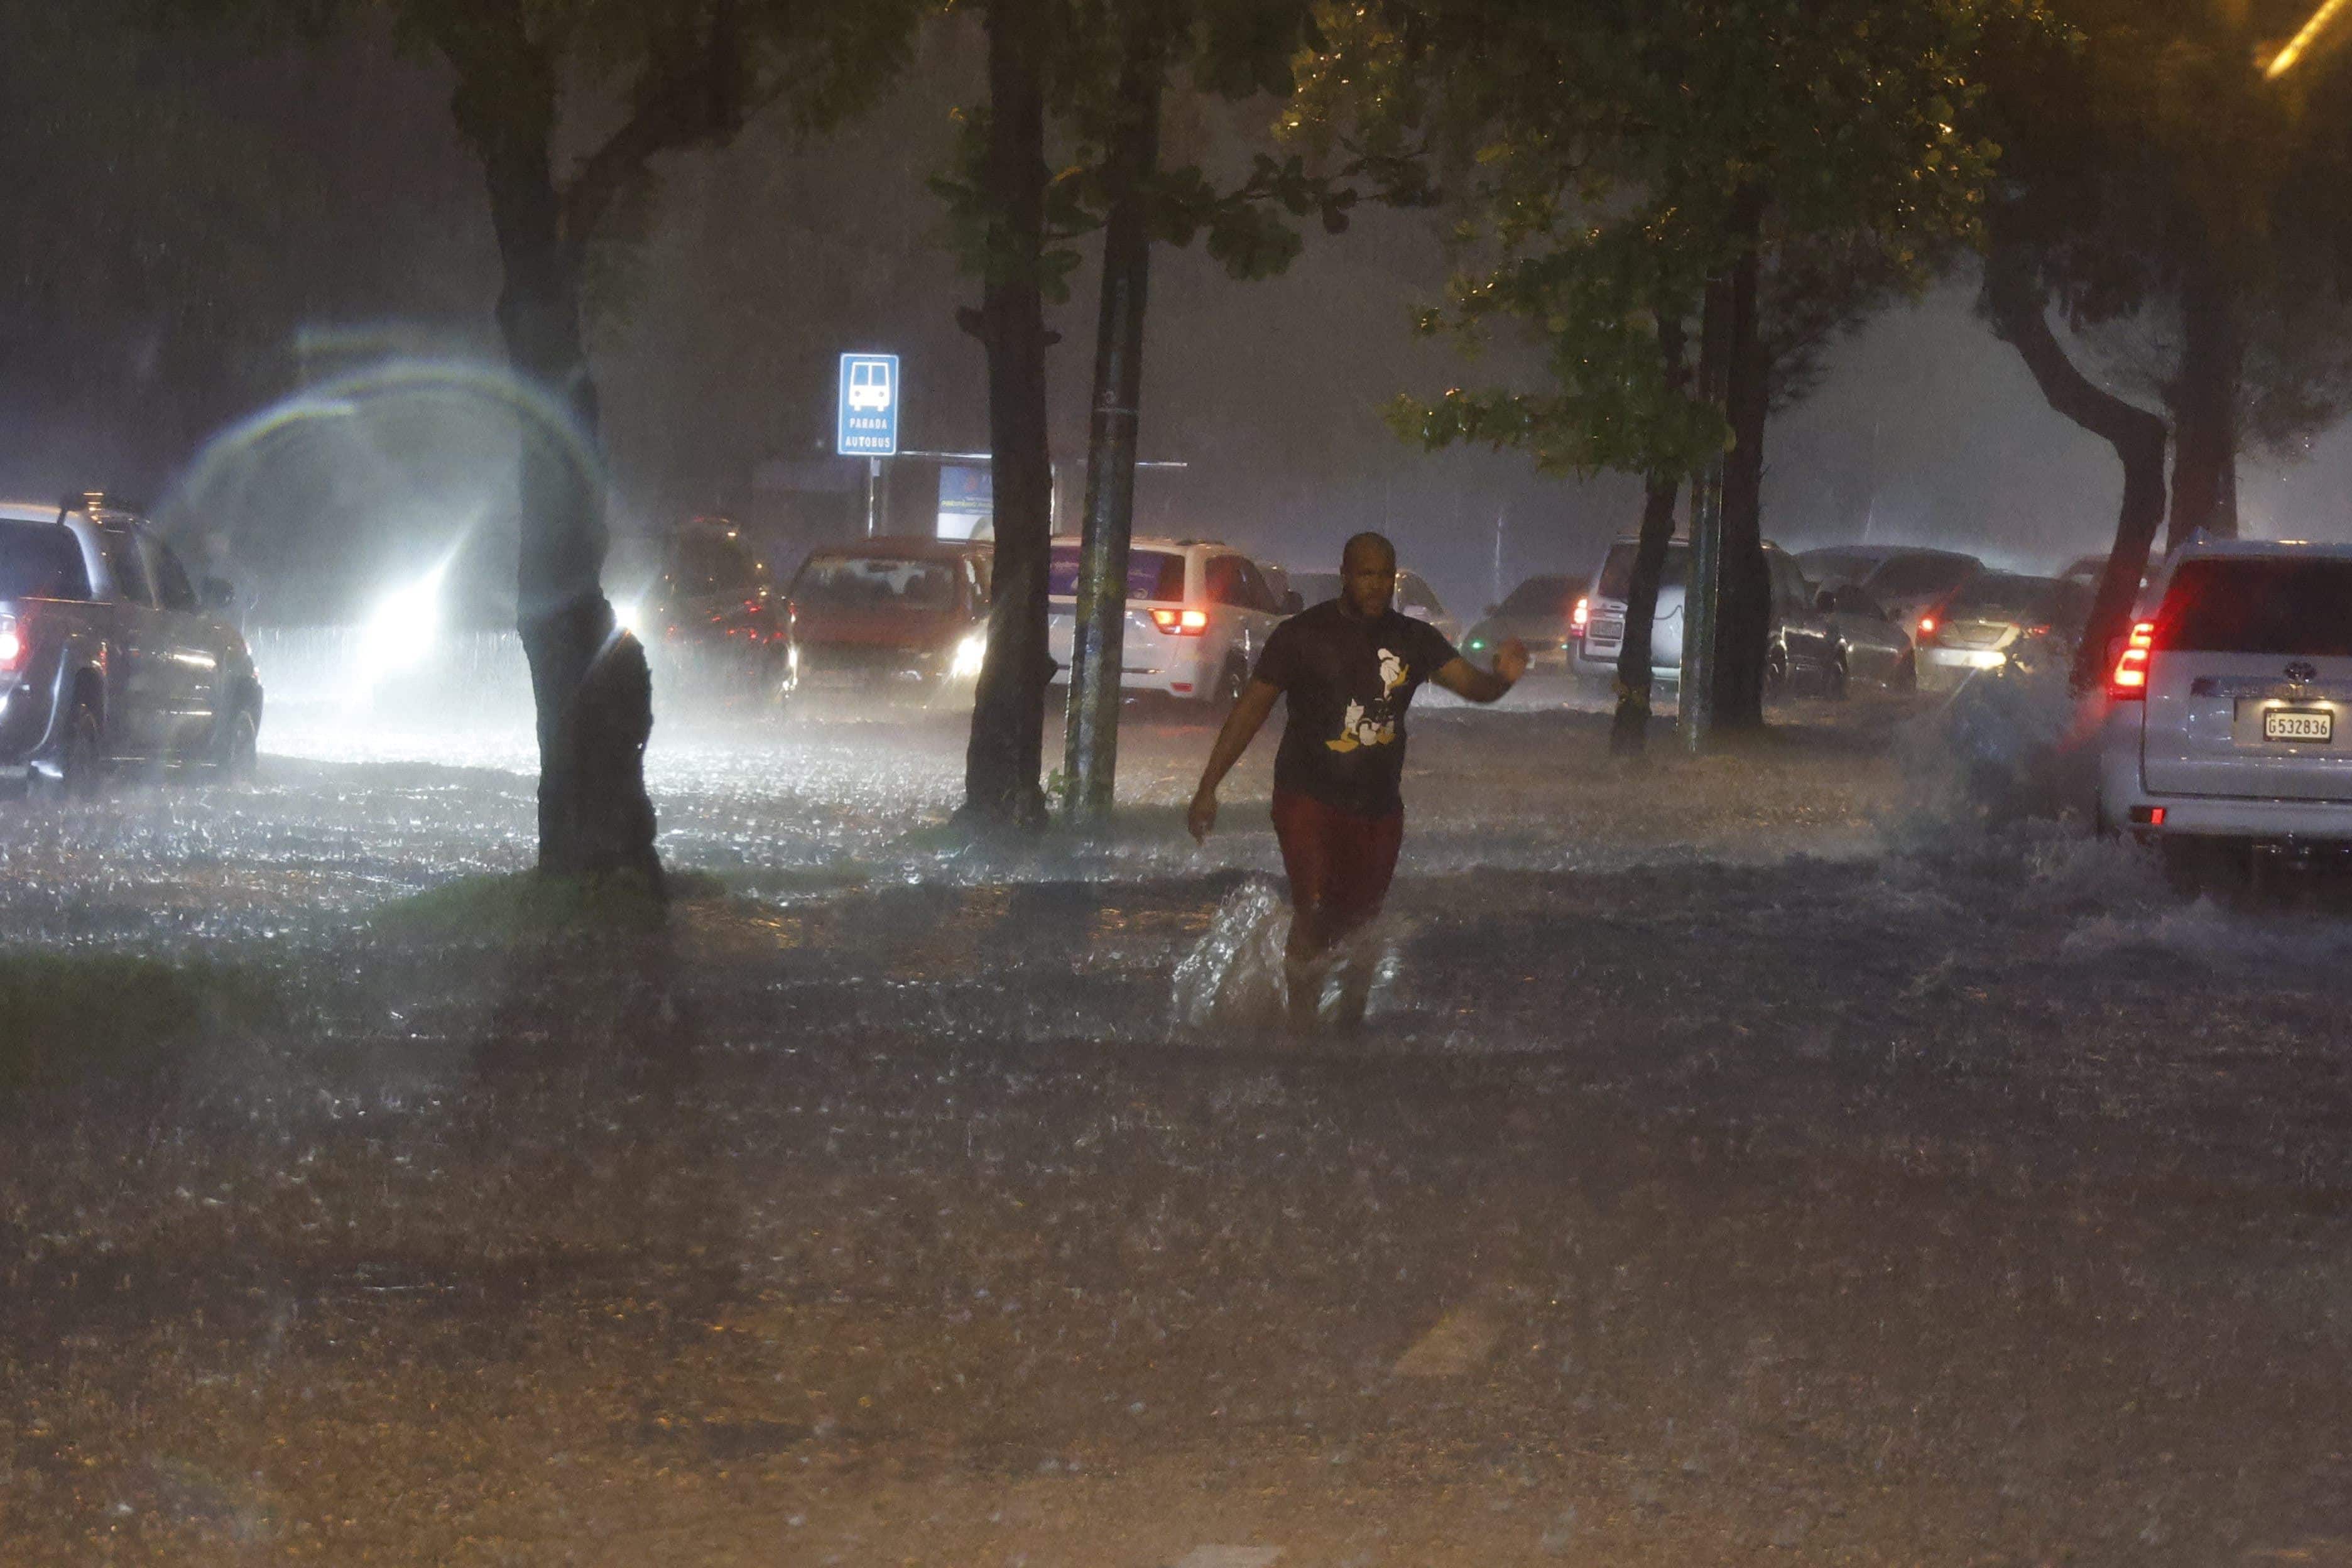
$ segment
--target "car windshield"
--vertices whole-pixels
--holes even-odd
[[[1130,552],[1126,596],[1129,602],[1181,603],[1184,599],[1185,572],[1183,556],[1171,552],[1144,550]],[[1076,596],[1081,547],[1070,544],[1053,547],[1049,575],[1049,595],[1066,599]]]
[[[688,535],[675,539],[669,547],[667,578],[678,593],[689,595],[750,591],[756,574],[749,555],[730,540]]]
[[[834,555],[814,557],[804,565],[793,588],[791,596],[797,607],[845,610],[937,612],[952,608],[956,592],[951,566],[940,562],[883,557]]]
[[[79,542],[67,528],[49,522],[0,520],[0,599],[86,600],[90,596],[87,571]]]
[[[1596,584],[1595,595],[1599,597],[1622,601],[1628,596],[1637,545],[1636,541],[1622,540],[1612,546]],[[1678,540],[1670,542],[1661,573],[1660,588],[1681,588],[1686,586],[1689,561],[1688,542]]]
[[[2339,559],[2237,559],[2208,557],[2183,562],[2174,577],[2159,616],[2159,646],[2168,650],[2352,658],[2352,562]]]
[[[1982,569],[1975,560],[1957,555],[1909,554],[1888,560],[1868,577],[1864,584],[1875,598],[1885,599],[1948,592],[1977,574]]]
[[[2030,621],[2043,621],[2068,618],[2074,608],[2075,589],[2060,580],[1999,574],[1983,574],[1971,580],[1953,599],[1946,612],[1949,618]]]
[[[1576,584],[1573,579],[1563,575],[1532,577],[1517,586],[1498,607],[1499,613],[1508,616],[1533,616],[1567,615]]]

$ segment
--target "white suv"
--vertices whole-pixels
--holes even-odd
[[[2234,541],[2192,542],[2174,557],[2152,614],[2144,608],[2111,662],[2103,724],[2099,797],[2100,826],[2152,838],[2180,855],[2233,846],[2352,839],[2352,546]]]
[[[1138,538],[1130,545],[1121,688],[1127,691],[1151,691],[1213,705],[1229,705],[1242,691],[1269,634],[1287,615],[1284,600],[1254,561],[1228,546],[1213,542]],[[1049,581],[1049,647],[1057,666],[1056,683],[1069,680],[1081,542],[1073,536],[1053,541]]]

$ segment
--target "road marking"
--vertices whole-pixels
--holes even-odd
[[[1399,1359],[1392,1371],[1399,1377],[1438,1377],[1460,1375],[1470,1372],[1492,1352],[1500,1338],[1503,1325],[1494,1314],[1477,1304],[1467,1304],[1450,1310]]]

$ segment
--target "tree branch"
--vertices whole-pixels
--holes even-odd
[[[2045,300],[2032,276],[2030,258],[2016,249],[2002,248],[1988,258],[1983,299],[1996,334],[2016,348],[2052,407],[2084,429],[2105,439],[2123,453],[2153,445],[2161,451],[2168,434],[2163,419],[2096,385],[2074,364],[2049,325]]]
[[[635,111],[607,140],[586,157],[561,191],[564,241],[575,256],[589,243],[616,200],[658,153],[728,139],[740,127],[750,109],[745,89],[743,54],[746,45],[736,24],[734,0],[718,0],[707,36],[665,63],[657,58],[639,85]]]

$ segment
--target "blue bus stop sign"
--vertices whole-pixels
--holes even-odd
[[[900,396],[899,361],[896,354],[842,354],[838,394],[836,453],[841,456],[891,457],[898,453]]]

